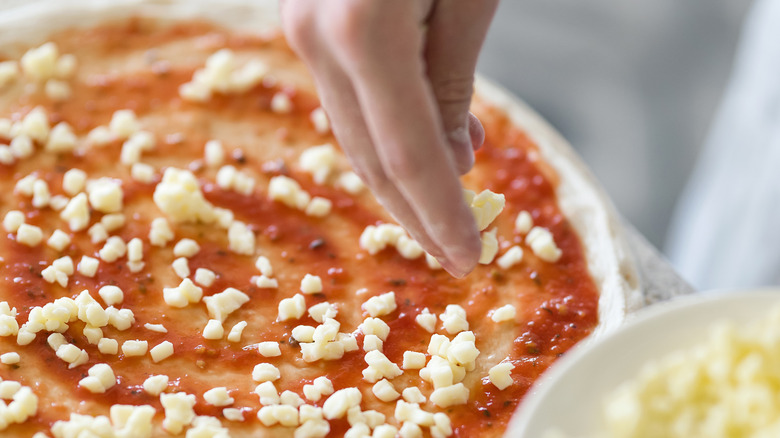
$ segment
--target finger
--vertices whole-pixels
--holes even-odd
[[[474,151],[479,150],[482,146],[485,140],[485,132],[483,126],[477,117],[469,111],[468,116],[468,126],[471,144]]]
[[[356,95],[348,78],[335,64],[325,65],[321,64],[314,69],[317,86],[321,96],[323,107],[327,109],[334,133],[354,169],[367,184],[383,207],[393,216],[428,253],[438,258],[443,258],[443,252],[435,242],[427,236],[425,229],[406,199],[389,180],[376,153],[369,133],[366,127]],[[450,267],[445,261],[445,269]]]
[[[420,55],[421,33],[414,23],[385,17],[387,21],[372,24],[371,34],[374,38],[370,45],[358,56],[340,51],[340,47],[334,47],[334,53],[339,56],[347,74],[351,79],[371,137],[386,174],[406,199],[430,238],[443,250],[445,262],[456,274],[465,275],[475,266],[480,255],[481,243],[474,219],[464,201],[455,163],[444,133],[435,99],[425,77],[423,61]]]
[[[479,139],[479,131],[471,132],[478,129],[468,112],[473,92],[473,79],[478,56],[497,5],[498,0],[485,0],[477,2],[469,0],[452,0],[444,2],[438,2],[429,19],[425,50],[425,57],[428,73],[447,137],[452,147],[460,171],[465,174],[473,164],[473,151],[481,145],[482,141],[475,143],[474,139]]]

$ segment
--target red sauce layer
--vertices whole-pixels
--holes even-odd
[[[255,416],[259,406],[251,376],[253,366],[265,361],[283,368],[283,377],[276,387],[301,393],[302,386],[320,375],[328,375],[336,389],[359,385],[368,399],[371,387],[362,380],[363,349],[346,354],[341,360],[308,364],[301,360],[299,347],[290,338],[292,328],[299,324],[317,325],[310,317],[276,323],[277,302],[298,292],[300,279],[308,272],[323,278],[324,292],[306,297],[307,306],[326,300],[339,306],[342,331],[352,332],[363,318],[359,305],[370,296],[394,290],[399,308],[385,319],[392,329],[383,351],[392,362],[401,363],[404,350],[426,351],[430,335],[413,321],[424,307],[439,315],[449,303],[464,306],[484,359],[495,351],[514,364],[514,385],[500,392],[483,374],[468,380],[472,396],[467,404],[446,409],[457,437],[500,435],[519,402],[539,375],[571,346],[588,335],[597,323],[598,289],[590,277],[580,239],[557,205],[554,175],[534,158],[537,146],[500,111],[480,101],[473,107],[486,129],[486,144],[477,154],[475,169],[463,181],[473,190],[489,189],[506,195],[507,206],[496,222],[501,249],[515,244],[526,248],[524,262],[508,270],[482,265],[462,281],[428,268],[424,259],[406,260],[390,248],[372,257],[358,248],[357,240],[364,227],[389,220],[369,195],[352,196],[332,186],[319,186],[293,166],[297,155],[306,147],[336,140],[314,132],[308,114],[319,105],[309,86],[284,81],[288,72],[304,76],[303,69],[281,39],[238,36],[201,24],[184,24],[160,29],[138,20],[126,24],[70,33],[57,37],[62,53],[75,53],[80,60],[119,59],[144,52],[152,61],[133,66],[133,73],[112,69],[80,75],[72,84],[73,98],[61,103],[50,102],[41,92],[0,104],[0,116],[19,120],[36,105],[47,109],[52,124],[66,120],[80,136],[109,120],[116,109],[134,109],[145,128],[155,133],[158,146],[143,157],[160,169],[170,166],[192,169],[201,180],[206,198],[216,206],[230,209],[258,235],[258,252],[271,258],[280,289],[258,289],[249,280],[257,273],[253,258],[229,253],[225,232],[212,226],[190,224],[176,227],[176,238],[192,237],[200,242],[201,251],[190,260],[190,270],[205,267],[217,273],[216,283],[203,289],[205,297],[234,286],[252,298],[225,322],[226,333],[237,321],[249,321],[241,343],[207,340],[200,335],[207,318],[203,303],[176,310],[162,302],[162,289],[179,284],[171,272],[172,250],[150,247],[147,236],[151,220],[162,215],[150,201],[155,186],[131,181],[127,167],[117,164],[120,142],[82,154],[47,155],[39,150],[33,159],[10,166],[0,165],[0,215],[14,208],[25,212],[28,223],[43,227],[46,238],[56,228],[68,230],[51,209],[37,210],[28,199],[11,193],[16,180],[32,172],[47,181],[53,194],[61,193],[62,174],[71,168],[122,179],[128,223],[116,233],[126,241],[136,236],[144,239],[146,270],[132,274],[122,261],[102,264],[95,279],[75,273],[66,288],[44,282],[40,271],[61,255],[98,256],[86,233],[69,233],[74,241],[60,254],[45,246],[30,248],[17,243],[12,233],[0,239],[0,298],[18,309],[21,324],[32,307],[88,289],[96,299],[100,285],[115,284],[126,293],[121,307],[133,309],[137,322],[127,331],[104,328],[107,338],[148,340],[150,348],[167,339],[175,345],[175,356],[155,365],[147,358],[103,355],[82,336],[83,323],[75,322],[64,336],[91,355],[88,364],[71,370],[49,349],[42,332],[30,346],[17,347],[13,338],[0,339],[3,351],[20,351],[24,358],[18,366],[0,366],[0,378],[19,380],[41,395],[38,414],[26,423],[5,430],[10,436],[46,429],[72,412],[107,415],[110,404],[151,404],[162,412],[158,399],[143,392],[140,385],[151,374],[170,374],[172,385],[168,390],[197,394],[197,414],[220,416],[222,409],[204,404],[202,393],[215,386],[227,386],[246,415],[245,423],[222,423],[248,436],[262,426]],[[214,171],[202,167],[203,144],[232,124],[236,127],[222,139],[230,153],[227,162],[265,182],[277,173],[291,175],[311,194],[331,199],[334,211],[326,219],[314,219],[267,198],[262,187],[247,197],[213,185]],[[223,47],[267,58],[277,78],[241,95],[217,96],[205,105],[182,101],[177,91],[209,54]],[[511,225],[522,209],[531,213],[535,224],[550,229],[564,256],[550,264],[536,258]],[[110,363],[120,382],[104,394],[92,394],[76,385],[94,363]],[[199,59],[194,67],[185,54],[175,61],[148,51],[184,41]],[[488,319],[489,311],[509,302],[518,308],[517,322],[497,324]],[[270,111],[271,97],[280,90],[289,93],[295,110],[281,116]],[[279,341],[282,357],[264,358],[247,345],[262,341]],[[144,323],[164,323],[169,333],[156,333],[143,328]],[[347,421],[335,421],[330,436],[340,436],[348,427]],[[418,380],[417,372],[407,371],[400,380]],[[431,390],[429,383],[420,384],[426,394]],[[387,404],[388,418],[392,418],[392,406]],[[93,223],[101,216],[93,211]],[[356,295],[364,287],[369,293]]]

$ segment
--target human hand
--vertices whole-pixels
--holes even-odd
[[[498,0],[281,0],[282,22],[288,41],[311,70],[335,135],[359,176],[367,183],[379,201],[425,250],[436,258],[446,270],[456,277],[463,277],[476,266],[481,250],[480,234],[464,198],[458,175],[468,172],[474,164],[473,150],[481,146],[485,136],[481,124],[468,110],[473,90],[473,79],[477,58]]]

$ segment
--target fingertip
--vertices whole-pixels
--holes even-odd
[[[467,235],[460,235],[457,240],[450,246],[443,247],[444,256],[440,263],[444,269],[456,278],[462,278],[474,270],[478,263],[481,255],[482,245],[480,237],[472,218],[472,222],[468,233],[462,233]]]
[[[474,151],[479,150],[482,146],[484,142],[485,138],[485,132],[483,127],[481,123],[477,117],[473,113],[469,112],[468,115],[468,127],[469,135],[472,147]]]

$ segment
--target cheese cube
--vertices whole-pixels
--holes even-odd
[[[159,362],[173,355],[174,351],[173,344],[168,341],[164,341],[151,349],[150,352],[152,359],[155,363]]]
[[[490,368],[489,373],[490,382],[500,390],[503,390],[514,383],[514,381],[511,376],[511,371],[515,368],[514,365],[509,362],[502,362]]]
[[[369,313],[369,315],[373,317],[382,316],[392,313],[397,307],[394,292],[390,292],[373,297],[366,301],[362,306],[363,310]]]
[[[141,356],[145,355],[148,349],[148,342],[139,340],[128,340],[123,343],[121,348],[124,355],[128,357],[135,356]]]
[[[203,396],[204,399],[208,404],[219,407],[226,406],[233,404],[235,400],[231,397],[225,387],[215,387],[205,392]]]
[[[150,375],[143,383],[144,391],[153,396],[157,396],[165,390],[167,386],[170,378],[166,375]]]
[[[260,363],[255,366],[252,373],[252,379],[257,382],[260,383],[268,381],[274,381],[280,379],[280,373],[279,369],[275,366],[271,364],[265,363]]]
[[[281,351],[279,347],[279,342],[266,341],[268,342],[260,342],[257,346],[258,351],[262,356],[267,357],[276,357],[281,356]]]
[[[216,319],[212,319],[208,321],[208,322],[203,331],[203,337],[206,339],[210,339],[214,340],[222,338],[224,334],[224,330],[221,321]]]

